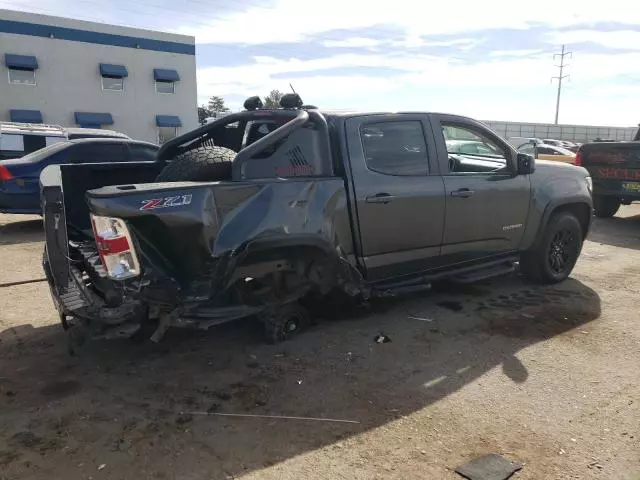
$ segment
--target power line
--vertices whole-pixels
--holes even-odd
[[[563,75],[564,69],[570,65],[564,63],[565,56],[569,55],[572,59],[572,52],[565,52],[565,45],[562,45],[561,53],[553,55],[553,58],[560,57],[560,65],[555,65],[559,70],[559,75],[551,78],[552,83],[554,79],[558,79],[557,99],[556,103],[555,116],[555,124],[558,124],[559,109],[560,103],[562,84],[563,79],[571,76],[569,74]]]

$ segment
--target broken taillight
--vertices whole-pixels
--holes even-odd
[[[130,234],[126,225],[122,219],[111,217],[97,216],[92,214],[91,216],[93,231],[98,251],[103,265],[106,270],[109,277],[118,280],[122,280],[134,277],[140,274],[140,267]]]
[[[578,150],[576,153],[575,158],[573,164],[576,166],[583,166],[583,155],[582,151]]]
[[[0,165],[0,180],[5,181],[11,180],[14,178],[10,171],[9,171],[7,167]]]

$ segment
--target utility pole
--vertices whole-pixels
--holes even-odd
[[[558,85],[556,106],[555,115],[555,124],[558,124],[559,109],[560,103],[561,92],[562,84],[563,79],[571,75],[563,75],[564,68],[569,67],[564,62],[565,56],[569,55],[570,58],[572,58],[572,52],[565,52],[565,45],[562,45],[562,50],[560,54],[553,54],[554,61],[556,57],[560,57],[560,65],[555,65],[559,70],[559,75],[551,78],[552,83],[554,79],[558,79]]]

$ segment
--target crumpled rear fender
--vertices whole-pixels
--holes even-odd
[[[140,249],[153,269],[165,272],[180,284],[183,298],[200,301],[213,297],[232,283],[236,268],[268,259],[271,253],[276,252],[283,258],[305,254],[314,255],[322,253],[323,262],[336,268],[336,279],[350,278],[349,284],[364,284],[356,266],[347,259],[354,258],[354,246],[344,181],[336,177],[283,179],[245,182],[180,183],[172,184],[140,185],[125,194],[111,186],[87,193],[91,210],[96,213],[124,218],[130,225]],[[150,198],[189,197],[190,202],[164,208],[143,209]]]

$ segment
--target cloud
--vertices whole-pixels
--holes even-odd
[[[556,44],[569,44],[592,43],[615,49],[619,49],[640,50],[640,30],[625,30],[609,31],[587,30],[569,30],[571,31],[555,32],[549,35],[549,42]]]
[[[533,54],[528,56],[490,55],[469,62],[449,57],[408,52],[390,55],[377,52],[363,52],[359,54],[344,54],[308,60],[257,55],[251,64],[232,67],[211,67],[198,70],[198,89],[204,101],[208,95],[236,95],[242,97],[266,93],[273,88],[288,90],[288,82],[292,81],[305,100],[326,108],[389,110],[439,110],[464,114],[486,119],[515,119],[525,121],[550,121],[554,105],[556,86],[550,83],[550,77],[557,74],[548,54]],[[568,71],[572,76],[563,89],[562,117],[566,122],[621,125],[635,124],[640,106],[637,83],[640,76],[640,52],[628,52],[623,54],[583,53],[575,56]],[[388,70],[388,75],[357,75],[358,68]],[[350,69],[350,76],[329,72]]]
[[[536,26],[559,28],[623,21],[629,25],[640,25],[640,8],[634,8],[627,0],[610,0],[604,9],[586,8],[584,2],[579,0],[539,0],[533,8],[516,8],[512,1],[502,0],[479,2],[472,0],[461,0],[456,3],[454,12],[451,8],[435,8],[431,3],[412,0],[394,0],[393,4],[372,2],[368,0],[324,0],[320,2],[305,3],[302,9],[298,0],[275,0],[270,6],[262,8],[249,8],[244,11],[233,12],[223,17],[216,14],[213,8],[210,14],[202,14],[198,22],[187,22],[175,28],[175,32],[195,35],[197,43],[237,43],[256,44],[301,42],[329,31],[369,29],[376,35],[368,35],[376,39],[400,33],[410,39],[460,34],[471,35],[477,32],[494,29],[526,29]]]
[[[527,57],[539,55],[545,52],[541,49],[516,49],[512,50],[496,50],[489,52],[489,57]]]
[[[374,47],[382,44],[383,41],[371,38],[359,37],[350,37],[343,40],[326,40],[322,43],[325,47],[336,48],[346,48],[369,47]]]
[[[531,121],[551,121],[555,102],[555,88],[549,78],[557,74],[551,54],[564,42],[574,54],[566,73],[572,75],[563,88],[561,120],[576,123],[635,124],[640,106],[640,10],[627,0],[609,0],[605,9],[586,8],[583,0],[539,0],[533,8],[516,8],[511,0],[460,0],[446,8],[435,8],[431,3],[405,0],[383,3],[366,0],[328,0],[302,4],[297,0],[258,0],[223,4],[198,1],[182,5],[163,0],[134,4],[116,0],[102,5],[99,0],[84,0],[85,9],[75,9],[72,0],[13,0],[11,8],[149,28],[156,28],[197,36],[199,65],[217,65],[198,68],[198,90],[201,103],[210,95],[222,95],[234,101],[253,94],[265,94],[274,87],[286,91],[291,80],[306,101],[327,107],[394,110],[433,109],[469,114],[480,118]]]

